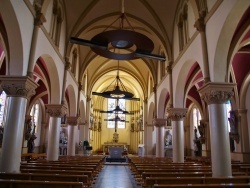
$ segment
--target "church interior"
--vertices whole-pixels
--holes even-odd
[[[0,187],[37,188],[46,186],[55,188],[102,187],[230,187],[250,187],[250,90],[250,0],[87,0],[1,0],[0,5]]]

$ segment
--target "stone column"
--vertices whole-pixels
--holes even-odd
[[[187,110],[186,108],[168,108],[169,119],[170,118],[171,118],[172,130],[173,135],[172,136],[173,154],[173,162],[178,163],[183,163],[184,161],[184,130],[183,117],[185,117]]]
[[[210,83],[205,84],[202,88],[198,89],[202,99],[208,104],[209,118],[210,127],[211,143],[211,147],[212,169],[213,177],[226,176],[232,176],[231,163],[231,158],[229,138],[228,121],[226,106],[226,101],[230,99],[233,95],[233,88],[236,84],[228,83]]]
[[[33,78],[33,74],[34,66],[36,62],[35,61],[35,55],[37,44],[38,33],[39,29],[41,26],[46,20],[44,16],[41,12],[39,8],[37,11],[36,9],[36,16],[34,20],[34,27],[33,31],[31,44],[30,51],[29,61],[27,75],[28,76],[31,78]]]
[[[69,116],[68,118],[67,116],[68,132],[68,138],[67,151],[67,155],[75,156],[75,135],[76,137],[75,132],[76,128],[78,123],[79,117],[75,116]]]
[[[23,135],[26,109],[28,101],[35,93],[35,89],[39,86],[32,79],[26,76],[0,76],[1,84],[1,88],[5,91],[7,95],[6,104],[6,119],[4,127],[3,141],[0,162],[0,172],[19,172],[20,166],[23,139]]]
[[[47,160],[50,161],[54,161],[58,160],[59,152],[59,147],[60,131],[61,117],[63,117],[66,113],[66,106],[59,104],[50,104],[46,105],[46,111],[50,116],[49,128],[48,133],[48,139],[47,156]]]
[[[156,157],[162,157],[166,156],[163,154],[165,153],[164,150],[164,143],[165,145],[164,136],[164,127],[166,123],[166,120],[168,119],[155,118],[157,119],[153,119],[153,124],[156,128]]]
[[[207,43],[205,29],[205,14],[203,14],[201,13],[199,18],[196,21],[194,25],[195,28],[196,26],[197,31],[199,31],[201,39],[202,52],[203,56],[204,72],[204,81],[205,83],[210,82],[209,65],[208,58]]]

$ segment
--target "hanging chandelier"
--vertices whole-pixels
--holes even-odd
[[[133,98],[134,94],[130,92],[128,92],[126,88],[122,82],[119,76],[119,61],[118,59],[117,75],[116,77],[106,89],[105,91],[100,93],[98,92],[92,92],[92,95],[96,95],[101,96],[105,98],[121,99],[130,100],[138,101],[141,99],[137,98]],[[108,90],[108,89],[112,83],[113,84],[115,82],[113,90]]]
[[[99,55],[110,59],[121,60],[131,60],[146,57],[144,58],[149,58],[156,59],[161,61],[165,61],[167,57],[159,55],[150,53],[154,50],[154,44],[151,39],[141,33],[135,32],[133,28],[128,20],[124,11],[124,0],[122,0],[122,10],[120,16],[110,25],[101,33],[94,36],[91,40],[87,40],[75,37],[71,37],[70,40],[71,43],[88,46],[92,49],[92,51]],[[120,28],[116,30],[108,30],[113,24],[117,22],[118,20],[120,24]],[[113,50],[114,49],[121,49],[129,51],[129,53],[118,53]],[[132,30],[124,30],[124,22],[125,20],[131,29]],[[136,49],[131,48],[135,47]]]
[[[105,111],[101,110],[103,111],[100,111],[100,113],[114,113],[121,114],[132,115],[135,113],[131,113],[127,111],[122,109],[121,107],[120,109],[119,103],[119,99],[117,99],[117,104],[115,108],[116,109]]]

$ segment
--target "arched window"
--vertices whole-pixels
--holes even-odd
[[[113,110],[115,109],[117,105],[122,109],[125,110],[125,100],[123,99],[119,99],[119,103],[118,105],[116,99],[108,99],[108,111]],[[125,122],[117,121],[117,129],[118,128],[123,128],[124,130],[125,126]],[[110,128],[115,128],[115,124],[116,122],[114,121],[108,121],[107,127]],[[108,119],[114,119],[116,115],[115,113],[111,113],[113,114],[108,114]],[[125,120],[125,114],[119,114],[118,112],[118,116],[121,120]]]
[[[39,114],[39,104],[37,103],[33,105],[31,111],[30,110],[30,115],[32,118],[32,124],[35,125],[35,133],[37,133],[38,122]]]
[[[184,47],[188,42],[189,38],[188,19],[188,6],[189,5],[185,4],[182,9],[179,15],[178,22],[178,28],[179,44],[179,50],[182,51]]]
[[[230,112],[232,109],[230,100],[229,99],[226,103],[227,115],[228,118],[230,118]],[[230,123],[228,119],[228,130],[230,133]]]
[[[189,39],[188,24],[188,8],[187,4],[186,4],[183,9],[183,37],[184,45],[187,44],[187,43]]]
[[[57,0],[54,0],[53,3],[53,12],[51,24],[52,24],[51,27],[51,37],[54,41],[57,47],[58,46],[59,46],[60,37],[61,29],[61,24],[63,19],[62,18],[62,13],[60,8],[59,7]]]
[[[201,115],[199,109],[195,107],[193,110],[193,127],[195,130],[195,127],[198,131],[198,125],[200,125]],[[199,132],[197,131],[198,136],[197,134],[198,138],[199,136]]]
[[[179,50],[182,51],[183,49],[184,44],[183,37],[183,17],[182,12],[179,16],[178,26],[178,30],[179,42]]]
[[[3,118],[5,118],[4,114],[5,116],[5,104],[7,95],[6,94],[3,90],[0,96],[0,126],[4,126],[4,122],[6,120]]]

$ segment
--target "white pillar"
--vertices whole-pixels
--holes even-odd
[[[16,77],[0,76],[1,84],[1,88],[5,91],[7,95],[6,106],[6,120],[4,126],[4,130],[2,148],[0,160],[0,172],[19,172],[20,168],[21,155],[22,151],[23,135],[24,126],[25,122],[25,116],[26,108],[28,100],[31,96],[35,94],[35,89],[38,85],[32,80],[28,77]]]
[[[61,117],[63,117],[66,113],[66,107],[63,105],[50,104],[46,105],[46,111],[50,116],[50,121],[48,135],[48,139],[47,156],[47,160],[51,161],[55,161],[58,160],[59,152],[59,147],[60,131]]]
[[[78,117],[70,116],[71,117],[67,117],[68,131],[68,136],[67,151],[67,155],[74,156],[75,156],[75,135],[76,137],[75,132],[78,122],[79,117],[78,119]]]
[[[163,154],[165,153],[164,150],[164,143],[165,145],[164,136],[164,128],[166,124],[166,119],[156,118],[157,119],[153,119],[153,124],[156,128],[156,157],[162,157],[166,156]]]
[[[218,83],[213,83],[209,82],[202,87],[199,91],[202,99],[208,103],[209,119],[210,127],[211,145],[211,149],[212,169],[213,177],[228,176],[232,176],[231,163],[231,156],[230,149],[229,134],[227,122],[228,120],[226,106],[226,101],[230,99],[233,95],[233,88],[236,84]]]
[[[183,163],[184,161],[184,132],[183,117],[185,117],[187,110],[186,108],[169,108],[168,110],[169,118],[171,118],[172,130],[173,135],[172,136],[173,154],[173,162],[178,163]]]

